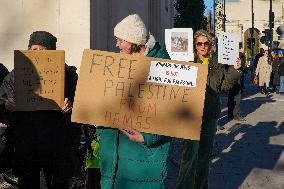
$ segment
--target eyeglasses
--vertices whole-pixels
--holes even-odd
[[[197,42],[196,45],[197,46],[199,47],[203,45],[206,47],[209,47],[209,43],[210,44],[207,40],[207,42],[202,43],[204,42]]]

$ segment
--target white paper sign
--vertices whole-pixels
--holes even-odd
[[[157,83],[174,85],[186,87],[196,87],[196,83],[198,70],[198,67],[180,64],[169,63],[169,62],[152,61],[151,64],[147,82],[152,82]]]
[[[193,44],[193,30],[190,28],[174,28],[172,29],[166,29],[165,32],[165,40],[166,48],[172,60],[187,61],[194,61]]]
[[[238,57],[239,59],[239,43],[238,36],[235,34],[227,32],[220,32],[218,40],[218,62],[222,64],[234,65],[237,59]]]

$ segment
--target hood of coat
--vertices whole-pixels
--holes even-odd
[[[153,35],[151,34],[149,34],[149,38],[146,44],[145,45],[146,50],[145,51],[145,56],[147,56],[147,55],[151,49],[153,49],[156,43],[156,41]]]

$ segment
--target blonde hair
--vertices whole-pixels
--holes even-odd
[[[207,37],[207,38],[209,42],[209,47],[208,54],[211,54],[213,49],[212,48],[213,44],[213,40],[211,34],[204,30],[197,30],[194,35],[194,50],[196,53],[196,41],[198,37],[202,36]]]

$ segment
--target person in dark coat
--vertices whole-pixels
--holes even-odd
[[[280,84],[279,89],[279,93],[282,95],[284,95],[284,60],[283,53],[279,54],[279,63],[280,61],[279,68]]]
[[[68,188],[68,181],[71,176],[72,160],[70,128],[71,122],[71,104],[74,98],[77,76],[75,69],[65,65],[65,101],[61,111],[57,110],[25,111],[14,111],[15,107],[14,80],[14,70],[6,76],[0,89],[0,113],[1,121],[9,125],[9,141],[13,148],[11,156],[13,159],[12,165],[13,172],[18,178],[19,189],[40,189],[40,170],[43,170],[45,178],[48,188],[61,189]],[[48,32],[44,31],[36,31],[31,34],[28,47],[29,50],[56,50],[56,46],[57,38]]]
[[[239,59],[240,57],[241,62],[241,66],[240,70],[242,71],[240,79],[235,83],[229,91],[228,94],[228,100],[227,104],[228,108],[228,119],[233,119],[239,121],[246,121],[246,119],[245,118],[241,116],[240,112],[241,96],[242,89],[244,88],[244,82],[243,84],[245,69],[246,71],[245,57],[242,51],[242,47],[240,45]]]
[[[0,86],[1,86],[4,79],[9,73],[8,69],[1,63],[0,64]]]
[[[271,53],[272,57],[272,70],[271,79],[271,83],[273,87],[273,92],[279,93],[280,77],[279,73],[279,69],[280,63],[279,54],[282,54],[282,50],[275,50]]]
[[[258,54],[257,53],[254,59],[254,69],[258,68],[257,67],[258,62],[261,56],[262,57],[264,54],[264,49],[262,48],[260,48],[260,50]]]
[[[9,161],[10,163],[9,157],[7,155],[8,152],[7,151],[6,145],[2,148],[0,148],[1,149],[0,152],[0,174],[8,170],[9,170],[10,166]],[[4,79],[9,73],[8,69],[1,63],[0,64],[0,86],[1,86]],[[5,135],[4,134],[4,133],[1,133],[1,137]],[[1,120],[0,122],[1,124]],[[0,139],[1,141],[1,138]]]

